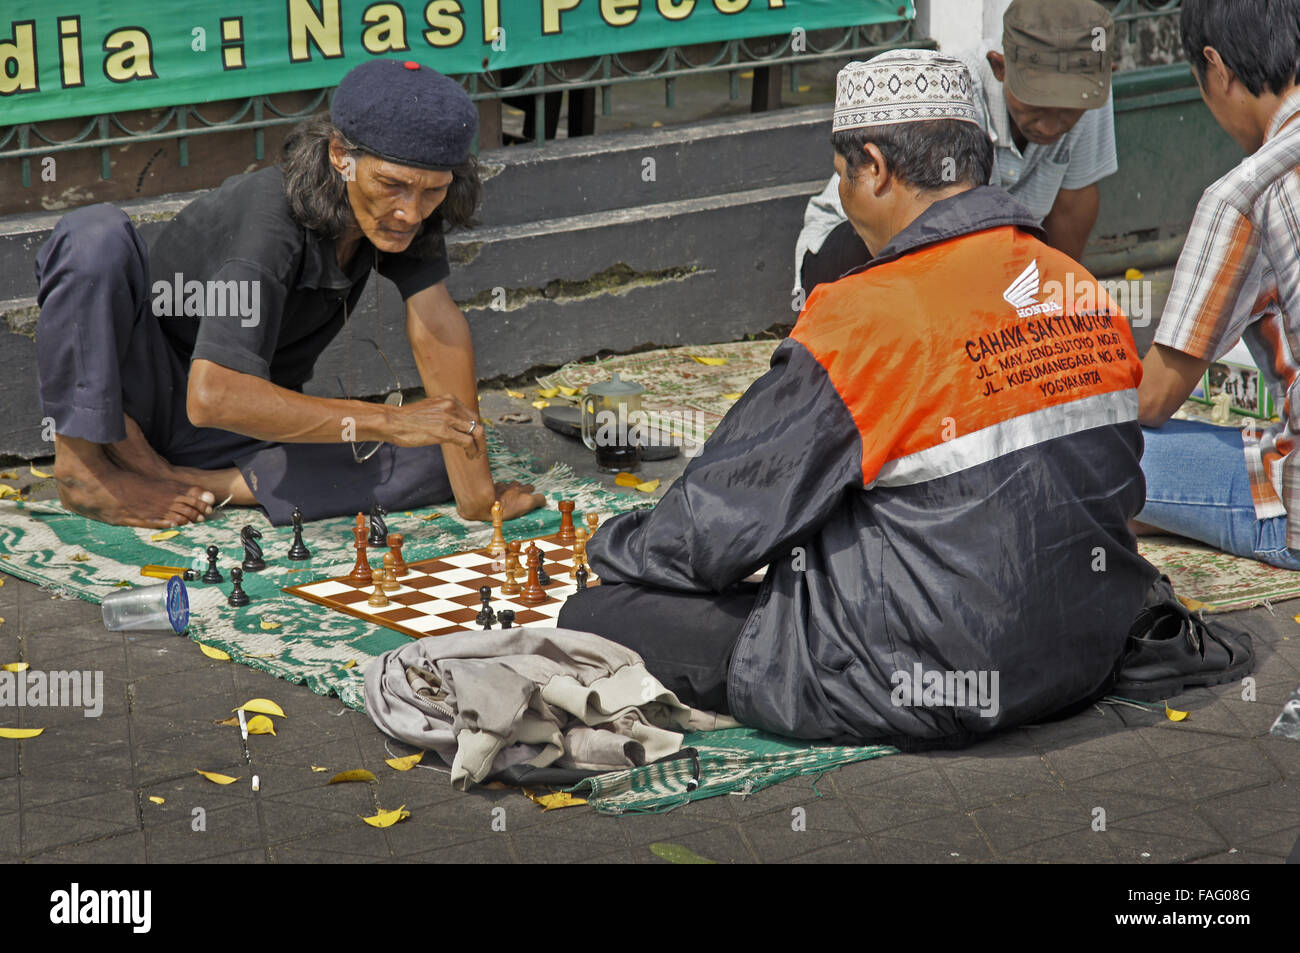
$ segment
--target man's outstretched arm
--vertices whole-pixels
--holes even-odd
[[[426,393],[450,395],[467,407],[475,408],[474,416],[477,420],[477,377],[472,340],[467,320],[449,293],[443,281],[411,296],[406,302],[406,329]],[[491,474],[483,427],[481,423],[473,433],[476,444],[472,451],[444,444],[444,459],[460,515],[467,519],[487,520],[490,516],[493,502],[500,499],[505,520],[512,519],[546,504],[544,496],[532,492],[532,485],[515,483],[496,485]]]
[[[1143,361],[1143,377],[1138,389],[1139,403],[1139,422],[1146,427],[1160,427],[1175,413],[1192,392],[1211,362],[1185,353],[1161,344],[1153,344]]]

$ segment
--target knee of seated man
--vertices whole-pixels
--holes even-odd
[[[96,272],[124,266],[132,261],[138,261],[144,248],[143,243],[126,213],[112,205],[103,203],[74,210],[61,218],[52,233],[47,248],[57,249],[65,255],[72,253],[76,256],[68,263],[72,267]]]

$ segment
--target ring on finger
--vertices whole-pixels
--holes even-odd
[[[474,433],[478,425],[478,420],[476,419],[471,421],[469,428],[466,432],[468,436],[472,436]]]

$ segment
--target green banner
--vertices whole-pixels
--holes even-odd
[[[914,15],[912,0],[398,0],[203,0],[165,5],[154,0],[83,0],[70,6],[54,4],[37,14],[31,2],[19,19],[0,20],[0,125],[333,86],[352,66],[372,57],[412,59],[451,75],[615,53],[753,37],[792,35],[796,52],[808,30],[911,19]]]

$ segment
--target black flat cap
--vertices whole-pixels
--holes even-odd
[[[349,71],[335,91],[330,115],[335,126],[358,145],[381,158],[407,166],[444,171],[459,165],[467,158],[477,130],[477,111],[465,90],[453,80],[414,61],[376,59],[361,64]]]

